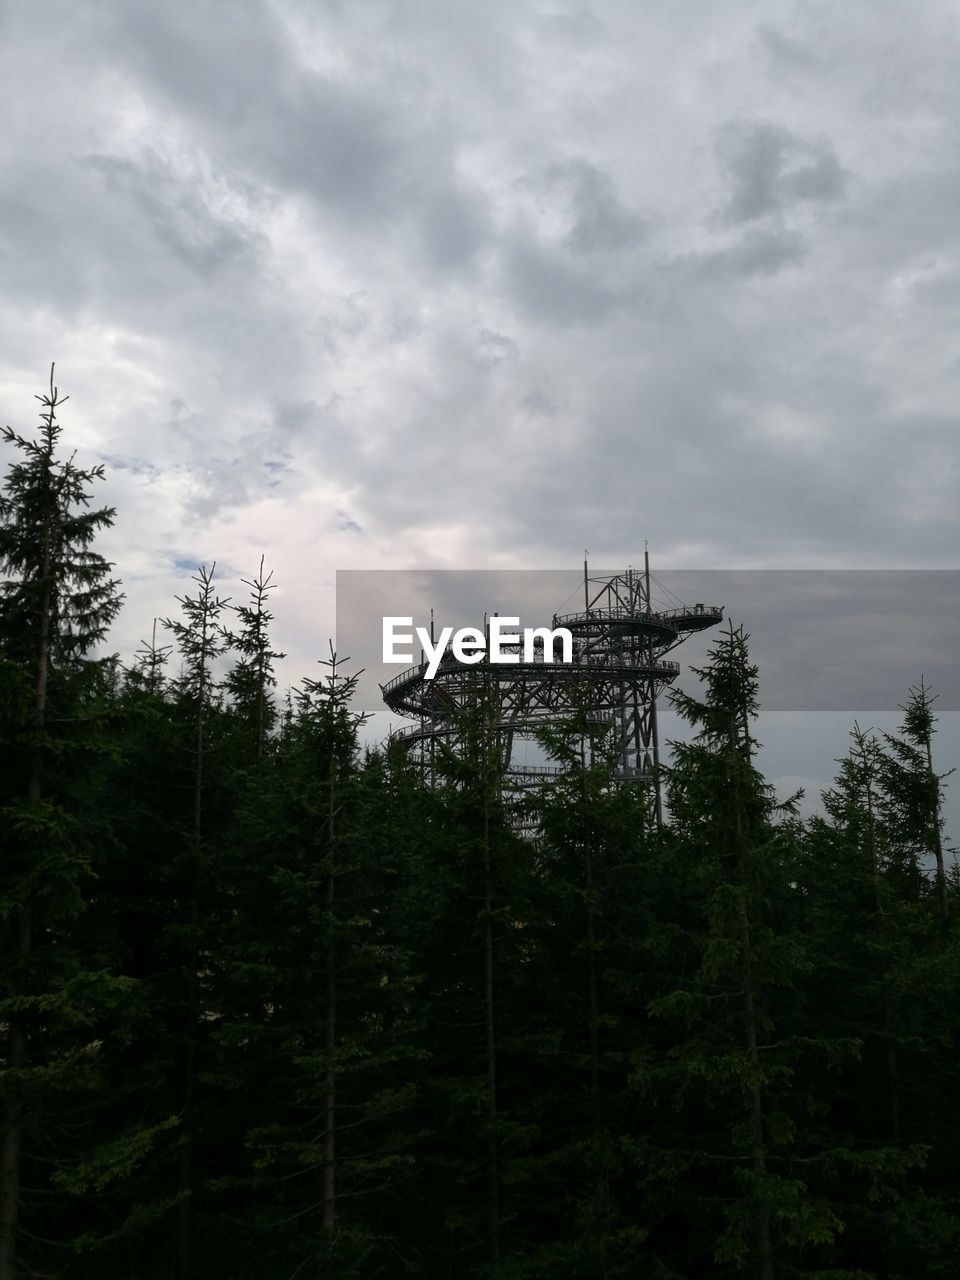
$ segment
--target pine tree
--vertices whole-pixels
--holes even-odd
[[[901,836],[909,863],[915,876],[919,875],[919,858],[933,858],[935,863],[935,883],[937,904],[943,928],[947,927],[949,920],[949,897],[942,842],[943,821],[941,815],[944,779],[950,774],[937,774],[933,768],[932,746],[937,720],[932,709],[937,695],[931,695],[922,678],[920,684],[910,689],[907,701],[901,709],[903,713],[900,736],[884,734],[889,750],[885,780],[886,786],[899,811]]]
[[[943,931],[938,893],[928,893],[920,858],[932,854],[930,835],[931,799],[925,751],[907,750],[903,756],[886,751],[877,736],[853,726],[851,748],[824,800],[825,817],[811,819],[799,881],[805,898],[804,914],[818,964],[806,983],[809,1004],[825,1034],[854,1033],[863,1043],[860,1058],[840,1071],[833,1082],[830,1122],[834,1133],[864,1158],[872,1154],[878,1179],[870,1188],[857,1176],[834,1188],[834,1199],[847,1224],[842,1251],[864,1269],[901,1280],[917,1274],[948,1276],[954,1267],[957,1238],[955,1133],[959,1122],[954,1104],[955,1052],[958,952],[954,939]],[[911,767],[906,783],[902,774],[904,756]]]
[[[474,891],[480,904],[477,914],[482,952],[483,1096],[485,1157],[485,1236],[487,1272],[494,1278],[500,1274],[502,1221],[500,1129],[498,1089],[497,895],[498,834],[503,822],[501,781],[503,756],[496,723],[497,701],[488,670],[484,665],[475,675],[473,703],[460,716],[458,727],[460,738],[456,752],[446,750],[438,768],[447,785],[447,803],[453,806],[462,835],[468,840],[468,858],[478,864],[480,883]]]
[[[232,700],[235,712],[251,726],[256,762],[263,760],[268,735],[275,725],[276,713],[271,694],[277,683],[273,664],[287,655],[271,648],[269,629],[274,618],[268,607],[269,593],[275,589],[272,572],[264,576],[264,557],[261,557],[259,570],[255,578],[241,580],[250,590],[249,603],[231,607],[236,614],[241,625],[238,632],[225,631],[225,640],[230,649],[240,656],[223,683]]]
[[[694,672],[706,683],[706,700],[700,701],[678,691],[670,699],[678,713],[699,730],[695,744],[675,744],[677,763],[668,773],[668,797],[680,837],[692,837],[701,852],[713,844],[713,866],[706,868],[707,907],[712,936],[708,937],[702,974],[708,985],[739,1002],[741,1049],[731,1051],[722,1069],[737,1078],[745,1106],[742,1143],[750,1155],[737,1172],[741,1196],[716,1249],[718,1259],[748,1266],[758,1280],[774,1280],[774,1251],[771,1200],[777,1191],[769,1167],[769,1144],[760,1049],[763,1027],[764,976],[758,971],[758,944],[775,945],[763,905],[772,888],[770,870],[776,877],[777,859],[770,828],[771,806],[769,794],[753,766],[752,722],[757,712],[757,670],[749,664],[744,631],[731,626],[724,640],[711,651],[711,666]],[[695,1070],[707,1065],[695,1059]],[[669,1000],[659,1006],[666,1012]]]
[[[898,1147],[903,1139],[898,1030],[902,975],[917,927],[910,910],[911,880],[900,877],[893,849],[891,803],[884,786],[888,765],[877,737],[855,724],[851,732],[852,744],[834,784],[822,797],[826,818],[812,818],[802,882],[811,900],[810,917],[822,939],[818,947],[823,988],[818,994],[825,1014],[832,1006],[830,986],[844,991],[847,1003],[841,1023],[881,1047],[886,1079],[888,1126],[886,1137]],[[851,1022],[849,1006],[850,996],[863,993],[862,1021]]]
[[[106,999],[107,974],[95,979],[70,945],[69,922],[82,912],[91,874],[91,851],[77,822],[70,782],[82,753],[98,751],[98,730],[85,714],[85,703],[103,676],[103,664],[89,655],[105,637],[122,601],[109,564],[93,547],[96,535],[113,524],[113,508],[89,509],[91,484],[103,478],[103,467],[82,468],[60,454],[59,394],[51,367],[49,391],[40,397],[42,425],[35,440],[4,427],[3,440],[17,449],[22,459],[9,467],[0,506],[0,565],[3,569],[0,647],[7,707],[1,820],[6,835],[1,909],[14,943],[3,955],[5,1000],[0,1004],[0,1016],[6,1024],[5,1121],[0,1167],[0,1280],[11,1280],[21,1207],[24,1125],[37,1129],[45,1101],[73,1088],[84,1074],[84,1034],[97,1019],[96,987]]]
[[[241,851],[235,865],[247,871],[231,885],[228,947],[218,964],[223,1017],[214,1033],[224,1075],[242,1076],[233,1094],[246,1102],[242,1155],[220,1181],[230,1197],[233,1228],[286,1275],[300,1267],[315,1274],[362,1277],[396,1252],[373,1196],[403,1173],[409,1158],[395,1121],[410,1093],[402,1063],[412,1056],[405,1027],[406,969],[388,909],[396,875],[398,835],[384,801],[385,774],[375,761],[362,761],[356,738],[363,716],[350,708],[358,676],[343,674],[343,661],[332,652],[325,677],[301,684],[276,749],[268,753],[236,812],[234,839]],[[254,1256],[239,1261],[236,1274],[258,1274]]]
[[[617,1202],[622,1186],[619,1117],[629,1105],[626,1063],[636,1041],[638,1008],[630,1006],[637,984],[635,939],[647,896],[624,891],[627,877],[636,885],[635,872],[650,855],[649,838],[655,829],[656,799],[646,784],[623,783],[615,778],[620,748],[614,730],[583,707],[537,736],[557,771],[528,798],[537,820],[531,917],[526,926],[538,972],[523,995],[543,1012],[544,1035],[531,1064],[530,1079],[539,1082],[526,1104],[542,1131],[529,1166],[534,1179],[529,1210],[542,1224],[543,1240],[539,1248],[528,1244],[521,1276],[548,1276],[565,1267],[573,1274],[602,1277],[629,1275],[640,1265],[644,1227]]]
[[[824,1127],[830,1072],[857,1059],[860,1047],[856,1036],[825,1032],[804,1015],[804,988],[815,967],[805,942],[800,892],[802,830],[786,808],[779,806],[756,768],[752,725],[757,712],[757,669],[749,660],[746,633],[731,626],[698,674],[705,686],[703,699],[675,693],[676,708],[699,731],[693,743],[673,743],[674,763],[667,771],[667,791],[678,870],[686,866],[685,887],[703,929],[689,968],[677,949],[672,987],[650,1004],[654,1013],[684,1027],[684,1038],[660,1059],[641,1063],[636,1080],[647,1089],[677,1089],[679,1129],[658,1117],[648,1155],[651,1169],[671,1176],[677,1198],[691,1194],[703,1213],[711,1203],[722,1210],[697,1252],[712,1255],[724,1274],[771,1280],[777,1275],[844,1275],[837,1243],[845,1225],[835,1198],[844,1178],[854,1174],[888,1185],[920,1154],[881,1147],[863,1151]]]
[[[412,864],[418,878],[407,901],[420,906],[421,924],[403,920],[415,964],[424,974],[425,1002],[419,1013],[419,1047],[434,1063],[421,1086],[419,1121],[425,1130],[412,1213],[421,1224],[435,1221],[420,1264],[425,1274],[507,1275],[508,1230],[512,1211],[504,1192],[513,1175],[512,1150],[523,1138],[503,1099],[511,1090],[512,1063],[504,1045],[515,1033],[513,999],[523,1000],[518,985],[504,978],[512,970],[510,957],[523,948],[522,911],[514,891],[521,844],[509,827],[502,781],[505,741],[497,726],[495,686],[486,665],[472,670],[470,705],[454,718],[450,743],[439,746],[428,767],[432,790],[420,792],[425,816]]]
[[[179,1166],[176,1250],[178,1280],[189,1280],[193,1267],[193,1206],[196,1187],[195,1154],[197,1136],[196,1109],[199,1045],[204,1010],[201,1001],[200,953],[203,942],[202,902],[207,883],[209,828],[206,800],[209,786],[209,758],[208,725],[217,694],[213,665],[226,646],[220,616],[229,599],[220,599],[214,588],[215,563],[209,571],[202,565],[194,579],[199,589],[194,596],[177,597],[185,620],[165,619],[163,624],[173,635],[184,666],[176,686],[177,699],[188,716],[191,732],[192,818],[185,851],[184,1000],[182,1083],[182,1124]]]

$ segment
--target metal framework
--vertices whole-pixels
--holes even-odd
[[[667,609],[653,607],[649,561],[646,552],[643,572],[628,569],[610,576],[591,578],[584,560],[584,599],[581,611],[553,616],[553,627],[566,627],[573,636],[573,662],[550,661],[541,641],[530,662],[462,664],[446,652],[432,680],[425,679],[426,662],[402,672],[380,688],[390,710],[418,721],[393,735],[433,781],[437,746],[441,741],[457,749],[463,712],[477,705],[481,696],[492,701],[497,748],[504,785],[515,789],[533,785],[557,770],[555,766],[518,764],[513,757],[516,742],[586,706],[592,720],[617,726],[620,782],[656,779],[659,760],[657,697],[679,675],[680,664],[665,657],[688,636],[721,622],[722,608],[700,604]]]

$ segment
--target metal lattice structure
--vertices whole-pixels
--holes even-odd
[[[656,698],[676,679],[681,666],[666,656],[689,636],[722,621],[722,608],[700,604],[666,609],[653,606],[649,562],[645,556],[645,569],[592,578],[584,561],[584,606],[578,612],[554,615],[552,626],[568,628],[573,638],[572,663],[554,661],[539,642],[529,662],[461,664],[447,651],[431,681],[426,678],[426,662],[405,670],[381,687],[384,699],[390,710],[418,721],[393,735],[432,781],[438,743],[457,748],[464,712],[482,697],[491,705],[501,772],[506,785],[521,789],[556,771],[554,766],[518,764],[513,758],[516,743],[586,706],[590,719],[617,727],[619,764],[616,777],[623,782],[655,778],[659,757]]]

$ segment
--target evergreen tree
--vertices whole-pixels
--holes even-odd
[[[0,907],[6,925],[0,1017],[6,1027],[3,1146],[0,1155],[0,1280],[12,1280],[19,1220],[32,1217],[41,1189],[22,1180],[23,1169],[47,1182],[22,1145],[28,1129],[34,1146],[57,1101],[96,1079],[96,1024],[104,1003],[121,990],[114,976],[97,971],[96,957],[79,953],[72,943],[72,923],[82,913],[92,874],[92,831],[81,822],[83,759],[106,748],[95,715],[105,664],[89,656],[106,634],[122,603],[110,565],[93,547],[97,534],[114,523],[113,508],[89,509],[92,484],[104,477],[102,467],[82,468],[60,453],[59,395],[52,366],[49,391],[40,397],[42,426],[33,440],[4,427],[3,439],[22,455],[9,467],[0,506],[0,566],[3,570],[0,651],[5,702],[1,820],[5,847]]]
[[[272,693],[277,683],[273,664],[286,655],[271,648],[269,629],[274,618],[268,607],[269,594],[274,588],[272,572],[264,576],[264,559],[262,556],[256,578],[241,580],[250,590],[249,603],[232,606],[241,625],[238,632],[225,631],[225,641],[238,658],[224,681],[225,690],[232,699],[234,710],[251,728],[256,762],[262,761],[269,733],[275,726],[276,714]]]
[[[905,1279],[913,1275],[949,1275],[956,1261],[956,1202],[945,1189],[956,1186],[954,1144],[943,1135],[957,1131],[953,1101],[954,1055],[948,1048],[956,1039],[957,953],[953,938],[943,936],[936,894],[926,894],[916,840],[929,840],[930,791],[925,784],[905,789],[879,739],[854,725],[851,748],[824,800],[825,817],[811,819],[799,881],[805,897],[805,915],[817,964],[806,983],[808,1005],[826,1034],[854,1033],[862,1043],[862,1053],[835,1076],[829,1126],[864,1158],[872,1152],[879,1163],[884,1149],[897,1158],[871,1188],[854,1178],[834,1187],[833,1198],[846,1223],[842,1253],[869,1273]]]
[[[675,1193],[689,1198],[687,1213],[708,1212],[712,1237],[699,1243],[700,1257],[711,1255],[725,1274],[769,1280],[781,1275],[851,1275],[837,1264],[836,1241],[845,1226],[830,1195],[840,1177],[853,1171],[894,1177],[905,1161],[888,1149],[866,1153],[821,1132],[824,1102],[809,1085],[822,1080],[825,1067],[855,1059],[860,1048],[854,1036],[827,1035],[801,1016],[803,983],[813,966],[805,947],[796,888],[801,832],[756,771],[752,726],[757,710],[757,670],[749,661],[745,632],[731,625],[698,675],[706,686],[702,700],[677,692],[673,700],[681,715],[699,731],[693,743],[674,743],[674,763],[667,771],[667,792],[677,863],[691,867],[684,883],[704,928],[693,953],[696,959],[650,1007],[683,1028],[683,1039],[660,1060],[642,1064],[636,1079],[647,1088],[675,1088],[680,1119],[677,1135],[661,1116],[649,1154],[651,1170],[672,1174]]]
[[[642,1263],[645,1228],[620,1202],[630,1194],[622,1179],[621,1117],[630,1106],[627,1065],[643,1014],[643,999],[636,1003],[638,985],[636,937],[643,936],[646,894],[636,875],[652,854],[650,838],[655,828],[655,803],[647,783],[618,782],[619,744],[613,728],[583,708],[537,735],[556,770],[529,798],[537,826],[530,916],[525,929],[532,941],[526,1002],[540,1010],[540,1039],[534,1042],[530,1078],[538,1083],[526,1100],[526,1112],[536,1118],[539,1134],[530,1162],[532,1178],[527,1210],[540,1227],[540,1239],[527,1241],[516,1275],[541,1276],[563,1273],[600,1277],[631,1276]]]
[[[900,736],[884,734],[889,749],[885,780],[886,788],[897,807],[899,831],[906,858],[915,878],[921,875],[920,860],[932,858],[935,864],[935,882],[937,906],[944,929],[949,921],[949,896],[942,841],[943,822],[941,815],[944,779],[950,774],[937,774],[933,768],[932,743],[937,721],[932,708],[937,696],[932,695],[921,678],[920,685],[911,688],[903,712]]]
[[[934,701],[922,680],[906,701],[900,733],[879,738],[857,726],[818,816],[802,824],[790,804],[778,805],[757,767],[757,676],[742,628],[729,628],[699,672],[701,695],[674,697],[696,737],[674,745],[662,816],[648,787],[618,782],[616,737],[584,706],[541,736],[555,767],[519,800],[508,789],[496,672],[485,663],[466,672],[474,703],[453,727],[456,743],[418,771],[397,743],[362,752],[355,682],[337,656],[277,707],[271,578],[262,560],[231,628],[206,568],[161,645],[155,631],[128,668],[94,654],[120,604],[109,566],[93,548],[114,513],[89,509],[89,490],[102,473],[59,457],[58,394],[51,384],[37,441],[4,433],[19,456],[0,499],[0,780],[4,1135],[0,1171],[0,1280],[34,1274],[73,1280],[223,1276],[238,1280],[496,1277],[500,1280],[670,1280],[710,1274],[721,1280],[951,1280],[960,1243],[960,937],[950,925],[960,887],[943,847],[943,779],[933,764]]]
[[[509,958],[522,944],[518,922],[524,914],[516,892],[520,845],[509,825],[502,783],[505,744],[497,725],[497,690],[485,663],[471,672],[473,703],[456,718],[454,740],[440,748],[432,765],[435,784],[434,827],[420,860],[420,872],[435,886],[430,893],[432,912],[418,952],[429,978],[429,1020],[423,1027],[424,1044],[435,1065],[425,1086],[431,1133],[423,1152],[422,1193],[435,1208],[442,1233],[436,1243],[446,1248],[432,1262],[442,1276],[450,1267],[466,1275],[504,1276],[505,1232],[513,1210],[503,1196],[513,1171],[505,1167],[505,1152],[523,1144],[521,1129],[503,1101],[509,1092],[506,1046],[513,1038],[512,1000],[520,995]]]
[[[301,685],[281,739],[238,808],[236,834],[249,875],[234,885],[221,974],[223,1018],[214,1032],[222,1075],[242,1075],[233,1097],[244,1102],[243,1151],[219,1181],[232,1198],[225,1211],[254,1253],[236,1257],[235,1274],[259,1275],[264,1258],[283,1275],[304,1267],[322,1275],[364,1276],[396,1254],[388,1212],[376,1201],[407,1168],[410,1138],[398,1133],[396,1118],[406,1107],[411,1089],[403,1064],[414,1056],[406,1030],[407,971],[388,908],[397,877],[397,835],[383,801],[388,779],[377,759],[362,761],[356,740],[361,717],[349,708],[358,676],[344,676],[340,659],[332,653],[325,678]]]
[[[208,798],[210,747],[208,732],[211,716],[217,707],[218,692],[213,666],[226,644],[219,616],[229,600],[219,598],[214,587],[215,563],[209,571],[202,565],[194,579],[198,588],[194,596],[177,597],[185,620],[165,619],[163,625],[173,634],[183,665],[174,693],[190,727],[189,767],[192,815],[184,850],[184,920],[181,932],[184,946],[184,982],[182,1045],[182,1100],[176,1244],[176,1273],[179,1280],[188,1280],[193,1270],[193,1211],[196,1177],[194,1157],[197,1139],[196,1102],[198,1079],[199,1041],[208,1019],[201,988],[201,951],[204,946],[203,904],[208,885],[210,830]]]

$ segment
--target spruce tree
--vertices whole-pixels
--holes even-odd
[[[90,884],[92,851],[77,820],[77,792],[73,788],[83,755],[100,749],[98,728],[85,713],[105,666],[90,654],[105,637],[122,601],[109,564],[93,547],[98,534],[113,525],[113,508],[90,508],[91,486],[105,475],[102,467],[83,468],[61,453],[57,411],[62,403],[51,366],[49,391],[41,396],[41,426],[36,438],[27,438],[6,427],[2,438],[22,455],[8,469],[0,506],[1,600],[0,649],[7,714],[4,718],[2,808],[5,852],[0,906],[6,926],[0,1018],[6,1025],[3,1146],[0,1155],[0,1280],[12,1280],[22,1196],[31,1194],[21,1175],[29,1156],[23,1145],[27,1125],[35,1140],[51,1102],[91,1075],[84,1042],[98,1016],[97,987],[105,1000],[108,975],[93,975],[71,945],[70,924],[82,911]]]
[[[202,1000],[201,953],[204,943],[203,905],[209,888],[210,833],[207,798],[210,787],[210,746],[208,732],[211,717],[218,705],[218,689],[213,666],[226,645],[220,615],[229,601],[218,596],[214,587],[215,563],[209,570],[202,565],[194,579],[198,589],[194,596],[177,597],[184,619],[165,619],[163,625],[173,634],[183,665],[175,687],[176,698],[189,726],[188,768],[192,810],[184,851],[184,917],[182,926],[184,987],[182,1039],[182,1101],[176,1244],[176,1273],[179,1280],[188,1280],[193,1270],[193,1213],[197,1179],[196,1171],[198,1063],[203,1025],[208,1021]]]
[[[267,1258],[284,1274],[308,1268],[313,1274],[363,1277],[396,1255],[382,1195],[408,1165],[407,1140],[398,1135],[397,1116],[405,1106],[410,1087],[402,1062],[412,1054],[405,1029],[406,971],[390,908],[397,877],[397,835],[383,791],[389,780],[375,760],[363,761],[356,739],[363,716],[350,708],[358,675],[344,675],[342,659],[332,653],[322,679],[304,681],[295,695],[287,725],[236,809],[233,839],[241,852],[234,866],[247,869],[232,882],[226,903],[231,919],[221,926],[229,944],[217,979],[225,996],[218,1004],[223,1016],[214,1033],[222,1077],[242,1075],[233,1096],[244,1101],[242,1152],[219,1181],[229,1195],[233,1226],[252,1250],[235,1264],[236,1275],[258,1275],[256,1257]]]
[[[231,607],[241,626],[237,632],[225,630],[225,640],[231,651],[237,655],[237,660],[225,678],[224,685],[237,715],[249,724],[256,762],[261,762],[266,748],[268,735],[275,726],[276,714],[272,692],[277,686],[274,663],[286,655],[272,649],[269,631],[274,618],[269,608],[269,594],[275,589],[272,572],[264,575],[264,557],[261,557],[258,573],[254,578],[241,580],[249,589],[249,602]]]
[[[816,963],[803,983],[807,1007],[824,1036],[855,1036],[860,1050],[816,1086],[830,1106],[822,1121],[822,1138],[847,1151],[846,1178],[834,1180],[831,1199],[845,1226],[837,1256],[871,1274],[894,1275],[929,1274],[932,1252],[917,1250],[905,1225],[922,1219],[929,1204],[921,1171],[934,1145],[921,1119],[922,1098],[916,1086],[918,1074],[934,1055],[929,1033],[937,1019],[930,1007],[919,1013],[929,979],[923,979],[925,940],[932,923],[927,903],[917,896],[917,872],[900,846],[899,808],[886,789],[889,762],[877,735],[853,725],[849,754],[842,760],[834,783],[823,795],[824,815],[810,819],[796,881],[802,897],[802,915]]]
[[[942,839],[943,823],[941,815],[944,779],[952,772],[937,775],[933,766],[932,743],[937,721],[933,708],[936,700],[921,678],[920,684],[911,688],[906,703],[901,707],[903,718],[899,735],[883,734],[888,747],[885,784],[898,810],[900,834],[906,857],[915,877],[921,874],[921,862],[932,858],[935,865],[935,888],[937,907],[943,927],[949,924],[950,905]]]
[[[708,667],[695,671],[705,685],[702,699],[678,692],[672,698],[681,715],[698,730],[694,742],[673,744],[674,762],[667,772],[667,797],[678,869],[686,865],[692,924],[702,935],[686,963],[680,950],[671,987],[650,1004],[653,1012],[683,1030],[682,1039],[661,1058],[639,1064],[637,1083],[648,1089],[675,1088],[679,1123],[675,1133],[665,1110],[656,1118],[649,1167],[671,1173],[676,1200],[690,1196],[689,1215],[698,1203],[709,1233],[697,1249],[720,1265],[719,1274],[768,1280],[787,1275],[844,1275],[837,1244],[845,1225],[834,1199],[838,1183],[853,1172],[890,1182],[917,1153],[906,1155],[884,1148],[862,1151],[823,1129],[825,1078],[840,1064],[856,1060],[860,1046],[855,1036],[826,1032],[803,1016],[804,984],[814,968],[814,957],[806,949],[798,884],[802,830],[787,807],[779,806],[756,767],[753,725],[758,710],[757,669],[749,660],[746,633],[733,625],[712,650]]]
[[[652,852],[649,839],[655,828],[655,797],[646,783],[617,778],[620,749],[614,728],[583,707],[537,734],[555,770],[527,799],[536,817],[530,918],[524,927],[532,943],[524,999],[540,1011],[540,1041],[534,1040],[526,1112],[536,1119],[541,1132],[529,1162],[532,1179],[527,1210],[540,1225],[543,1239],[527,1246],[522,1276],[548,1276],[563,1266],[578,1275],[604,1277],[629,1275],[641,1264],[642,1224],[618,1201],[623,1193],[620,1115],[630,1106],[626,1062],[636,1043],[639,1008],[633,1004],[640,979],[635,941],[647,901],[635,873]]]

